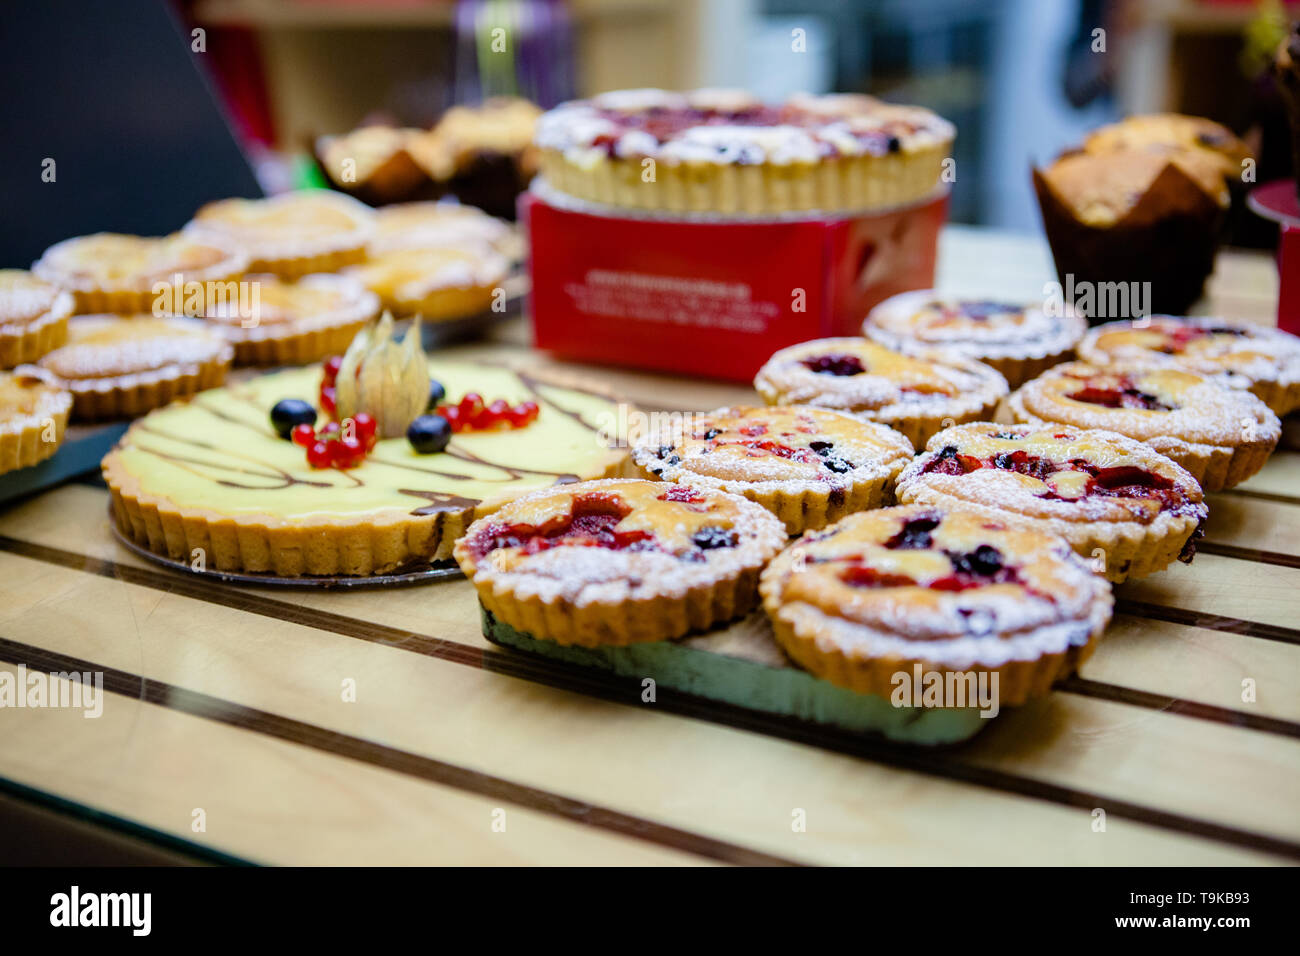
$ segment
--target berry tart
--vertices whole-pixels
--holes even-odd
[[[1043,427],[1056,423],[1087,429],[1105,429],[1143,442],[1188,470],[1206,493],[1224,490],[1242,482],[1260,470],[1282,436],[1280,420],[1257,397],[1243,390],[1225,388],[1209,377],[1178,368],[1115,363],[1100,367],[1082,361],[1060,365],[1020,388],[1007,402],[1016,421]]]
[[[42,357],[36,364],[73,395],[73,419],[83,421],[132,417],[222,383],[233,359],[233,348],[212,329],[200,321],[181,317],[90,315],[70,319],[66,344]]]
[[[343,274],[359,281],[379,297],[384,307],[399,317],[418,315],[429,321],[444,321],[476,315],[491,308],[495,291],[500,288],[509,271],[509,263],[504,257],[484,246],[467,244],[454,246],[393,249],[373,254],[366,263],[344,270]]]
[[[948,424],[991,418],[1001,398],[1009,392],[1006,381],[995,369],[975,361],[931,350],[908,355],[860,338],[830,338],[806,342],[777,351],[759,371],[753,384],[767,404],[777,405],[813,405],[848,412],[863,420],[884,424],[904,434],[918,450],[936,432]]]
[[[391,339],[391,321],[360,332],[355,347],[317,367],[287,370],[199,394],[189,402],[161,408],[135,423],[102,463],[117,527],[126,538],[162,557],[189,562],[195,549],[202,549],[209,570],[287,577],[373,575],[424,569],[451,556],[452,545],[470,523],[518,495],[552,485],[622,474],[626,432],[612,433],[620,405],[613,397],[583,384],[492,365],[424,359],[417,331],[398,344]]]
[[[896,686],[895,675],[914,671],[997,675],[996,693],[999,704],[1015,705],[1046,693],[1056,681],[1074,671],[1090,654],[1110,618],[1113,604],[1109,586],[1059,536],[962,509],[928,504],[890,508],[855,514],[827,529],[807,533],[776,558],[762,574],[760,590],[778,642],[794,661],[819,678],[861,693],[889,696]]]
[[[1104,575],[1114,582],[1158,572],[1176,558],[1189,563],[1208,512],[1199,485],[1187,471],[1144,444],[1116,433],[1063,426],[1004,425],[982,422],[956,426],[937,434],[899,477],[896,494],[900,503],[960,507],[986,516],[1045,530],[1063,536],[1082,557],[1104,560]]]
[[[182,303],[197,291],[205,295],[210,283],[230,284],[249,268],[248,257],[215,240],[179,234],[162,237],[144,237],[107,232],[65,240],[47,249],[31,269],[37,277],[73,293],[77,313],[173,313],[183,311],[173,306],[178,297]]]
[[[1144,319],[1109,323],[1090,330],[1079,344],[1079,358],[1101,367],[1116,361],[1137,361],[1150,364],[1173,364],[1195,372],[1218,377],[1223,385],[1248,388],[1281,417],[1300,408],[1300,339],[1280,330],[1247,322],[1207,317],[1185,318],[1157,316]]]
[[[653,89],[608,92],[589,100],[565,103],[541,116],[535,133],[544,177],[556,190],[582,199],[619,206],[668,211],[760,215],[817,210],[832,212],[890,207],[916,201],[936,190],[955,135],[954,126],[926,109],[888,104],[862,95],[796,96],[781,104],[766,104],[741,91],[701,90],[685,94]]]
[[[896,351],[938,349],[987,364],[1004,376],[1013,388],[1072,356],[1073,350],[1087,328],[1085,320],[1066,305],[1063,316],[1050,315],[1042,309],[985,300],[958,299],[940,295],[931,289],[895,295],[876,306],[863,324],[863,334],[871,340]]]
[[[329,274],[310,275],[296,281],[282,280],[271,274],[254,274],[244,277],[250,291],[243,302],[233,298],[208,304],[202,317],[235,347],[235,363],[243,365],[285,365],[315,362],[344,351],[365,324],[376,317],[380,308],[379,298],[354,280]]]
[[[0,269],[0,369],[12,368],[22,363],[34,361],[66,341],[68,317],[73,313],[74,301],[72,294],[23,270]]]
[[[221,243],[243,251],[250,260],[248,271],[269,272],[288,280],[312,273],[337,271],[341,267],[363,260],[373,227],[371,210],[356,199],[322,189],[313,189],[262,199],[227,199],[204,205],[185,228],[186,233],[197,238]]]
[[[782,522],[762,507],[734,494],[633,479],[588,482],[548,489],[520,498],[472,525],[455,547],[455,558],[473,583],[486,610],[504,623],[538,638],[587,647],[670,640],[740,616],[755,606],[759,571],[787,542]]]
[[[633,460],[647,476],[697,489],[720,490],[742,495],[766,508],[782,520],[789,535],[825,526],[847,514],[892,503],[893,481],[914,453],[910,441],[892,429],[833,411],[809,406],[773,407],[736,406],[702,414],[678,417],[638,439],[632,451]]]
[[[72,406],[72,395],[34,368],[16,372],[0,372],[0,474],[37,464],[53,455],[62,442]]]

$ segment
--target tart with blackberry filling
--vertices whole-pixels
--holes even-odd
[[[769,405],[813,405],[850,413],[863,420],[881,423],[903,433],[919,450],[932,435],[948,424],[991,418],[1009,386],[999,372],[982,363],[932,350],[903,354],[862,338],[831,338],[806,342],[777,351],[757,373],[754,386]]]
[[[1281,422],[1260,399],[1243,390],[1226,388],[1207,376],[1177,368],[1119,363],[1098,367],[1082,361],[1060,365],[1020,388],[1007,402],[1015,421],[1046,427],[1054,423],[1112,431],[1143,442],[1185,468],[1208,494],[1233,487],[1260,471],[1281,437]]]
[[[263,199],[233,198],[206,204],[185,227],[185,234],[241,250],[250,260],[246,271],[272,273],[288,280],[312,273],[329,272],[363,260],[373,227],[371,210],[355,198],[321,189],[311,189]]]
[[[0,369],[12,368],[22,363],[34,361],[66,340],[68,318],[73,312],[74,300],[71,294],[23,270],[0,269]]]
[[[987,300],[961,299],[942,295],[930,289],[895,295],[876,306],[863,324],[864,336],[892,350],[939,349],[987,364],[1002,374],[1013,388],[1072,356],[1074,347],[1087,329],[1085,320],[1066,305],[1063,316],[1050,315],[1038,308]]]
[[[809,406],[773,407],[736,406],[698,415],[685,415],[639,438],[632,451],[633,460],[647,476],[695,488],[720,490],[742,495],[780,517],[790,535],[825,526],[845,515],[891,503],[894,479],[913,455],[912,445],[904,436],[883,425],[864,422],[841,413]]]
[[[296,281],[283,280],[271,274],[253,274],[245,277],[249,295],[209,303],[202,317],[234,346],[237,365],[306,365],[345,351],[359,330],[380,312],[379,298],[354,280],[330,274],[310,275]]]
[[[475,522],[455,545],[455,558],[474,585],[485,610],[512,627],[557,643],[592,647],[674,639],[744,614],[756,604],[759,571],[787,542],[782,522],[759,505],[729,493],[634,479],[616,479],[559,486],[515,499],[490,516]]]
[[[446,321],[480,314],[492,308],[495,291],[501,287],[509,271],[509,263],[504,257],[484,246],[468,244],[457,246],[400,248],[372,254],[366,263],[344,270],[343,275],[353,278],[379,296],[384,308],[392,311],[398,318],[418,315],[429,321]]]
[[[918,666],[926,673],[997,675],[995,690],[999,704],[1016,705],[1046,693],[1056,681],[1074,671],[1091,653],[1110,618],[1113,604],[1109,586],[1057,535],[955,507],[926,504],[895,507],[851,515],[829,529],[807,533],[776,558],[762,574],[760,590],[778,642],[795,662],[819,678],[861,693],[890,696],[900,671],[910,677]]]
[[[16,372],[0,372],[0,474],[35,465],[51,457],[57,450],[63,440],[72,404],[72,395],[37,370],[31,368]]]
[[[554,189],[581,199],[618,206],[667,211],[759,215],[816,210],[832,212],[895,206],[919,200],[935,190],[956,132],[952,124],[923,108],[893,105],[862,95],[796,96],[780,104],[766,104],[741,91],[703,90],[687,93],[642,89],[608,92],[589,100],[565,103],[539,117],[536,134],[543,176]]]
[[[73,420],[84,421],[131,417],[221,384],[233,359],[233,347],[201,321],[179,317],[88,315],[70,319],[66,344],[42,357],[36,364],[53,380],[73,394]]]
[[[62,241],[46,250],[32,268],[33,275],[72,293],[77,313],[175,313],[183,310],[175,304],[206,295],[212,284],[229,285],[249,268],[249,257],[214,239],[180,234],[159,237],[146,237],[106,232]]]
[[[1138,361],[1150,364],[1173,364],[1204,375],[1218,376],[1224,385],[1247,388],[1281,417],[1300,408],[1300,339],[1277,329],[1242,321],[1208,317],[1183,318],[1156,316],[1134,321],[1113,322],[1091,329],[1079,344],[1079,358],[1101,367],[1117,361]]]
[[[988,518],[1036,528],[1064,537],[1078,554],[1098,562],[1097,570],[1114,582],[1158,572],[1175,559],[1190,563],[1208,511],[1199,484],[1182,467],[1140,442],[1112,432],[1063,426],[1005,425],[983,422],[955,426],[932,437],[925,450],[900,475],[896,493],[900,503],[969,509]]]

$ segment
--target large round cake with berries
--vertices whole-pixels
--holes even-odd
[[[679,212],[705,212],[759,216],[804,211],[838,212],[877,209],[911,203],[938,188],[956,131],[950,122],[923,108],[890,104],[861,94],[798,95],[778,104],[767,104],[741,91],[706,90],[684,93],[645,89],[610,92],[591,99],[563,104],[539,118],[536,135],[544,178],[557,191],[580,199],[622,207]]]

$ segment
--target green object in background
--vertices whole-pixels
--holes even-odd
[[[955,709],[896,707],[885,697],[856,693],[815,677],[787,662],[760,613],[718,632],[674,641],[636,644],[623,647],[593,648],[566,646],[533,637],[501,621],[480,605],[483,633],[491,642],[569,664],[636,680],[653,679],[657,686],[754,710],[832,726],[852,732],[877,733],[893,741],[926,745],[950,744],[969,739],[992,720],[981,717],[977,708]]]
[[[291,176],[294,190],[319,188],[328,189],[330,185],[314,159],[306,153],[296,153],[292,159]]]

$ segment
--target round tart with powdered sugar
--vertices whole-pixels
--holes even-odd
[[[1039,308],[982,299],[962,299],[942,295],[932,290],[922,290],[895,295],[873,308],[863,325],[863,335],[892,350],[940,349],[965,358],[984,362],[1002,374],[1013,388],[1070,357],[1087,327],[1084,319],[1067,306],[1061,315],[1053,315]]]
[[[334,191],[311,189],[260,199],[231,198],[204,205],[183,231],[190,237],[216,242],[241,251],[251,260],[247,271],[266,272],[290,279],[311,273],[330,272],[364,259],[366,245],[373,233],[372,210],[360,201]]]
[[[638,439],[632,451],[634,461],[647,476],[696,488],[715,489],[743,495],[781,518],[790,534],[823,527],[847,514],[892,503],[893,481],[912,456],[913,448],[907,438],[883,425],[861,421],[846,414],[809,406],[769,407],[734,406],[672,419]]]
[[[896,493],[900,503],[966,508],[990,517],[1060,535],[1112,581],[1140,577],[1160,570],[1176,559],[1189,563],[1208,512],[1200,486],[1186,470],[1141,442],[1112,432],[1059,425],[1004,425],[982,422],[953,427],[934,436],[922,453],[900,474]]]
[[[1079,358],[1104,367],[1116,361],[1138,361],[1150,364],[1171,364],[1206,375],[1217,376],[1223,385],[1249,389],[1281,417],[1300,408],[1300,339],[1281,330],[1243,321],[1211,317],[1177,318],[1170,316],[1157,316],[1136,320],[1109,323],[1090,329],[1078,346]]]
[[[52,283],[40,279],[25,270],[0,269],[0,369],[8,369],[25,362],[31,362],[60,345],[66,340],[68,319],[74,308],[73,296]]]
[[[1109,430],[1144,442],[1186,469],[1208,493],[1238,485],[1261,469],[1281,438],[1281,421],[1260,399],[1245,390],[1225,388],[1215,378],[1177,368],[1113,362],[1102,368],[1082,361],[1060,365],[1027,384],[1011,396],[1008,403],[1015,420],[1045,427],[1050,423]]]
[[[906,355],[862,338],[830,338],[806,342],[780,350],[759,370],[753,385],[768,404],[820,406],[852,414],[859,419],[881,423],[903,433],[918,450],[932,434],[949,424],[991,418],[1001,398],[1009,392],[1006,380],[993,368],[975,361],[931,350]]]
[[[359,281],[379,297],[384,307],[399,317],[419,316],[428,321],[444,321],[476,315],[491,308],[494,293],[509,273],[509,262],[505,257],[482,244],[462,244],[458,246],[399,248],[372,253],[367,263],[344,270],[342,274]]]
[[[1111,590],[1061,538],[1041,529],[1016,526],[998,517],[941,505],[910,505],[854,514],[825,530],[808,532],[774,560],[762,575],[760,590],[778,642],[792,659],[814,675],[857,692],[890,696],[897,672],[911,674],[917,665],[925,672],[996,674],[998,702],[1013,705],[1045,693],[1056,680],[1071,673],[1090,653],[1112,614]]]
[[[787,541],[782,522],[759,505],[729,493],[634,479],[614,479],[558,486],[518,498],[488,517],[475,522],[455,545],[454,557],[475,586],[485,610],[520,631],[564,644],[599,646],[674,639],[742,615],[756,604],[758,572]]]
[[[795,96],[780,104],[767,104],[740,90],[702,90],[684,93],[642,89],[609,92],[588,100],[565,103],[539,117],[535,137],[544,177],[555,189],[581,199],[624,207],[669,211],[759,215],[812,210],[841,211],[888,207],[920,199],[936,190],[955,132],[952,124],[923,108],[894,105],[863,95]]]

